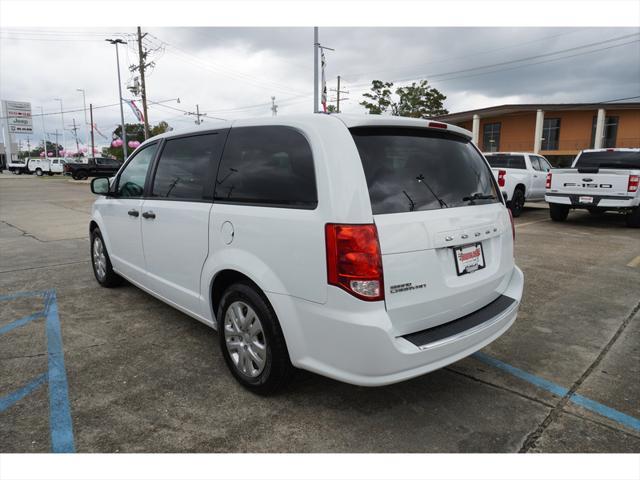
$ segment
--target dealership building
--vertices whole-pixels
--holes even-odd
[[[603,104],[599,103],[549,104],[518,104],[498,106],[449,114],[437,117],[437,119],[460,126],[472,131],[475,143],[485,152],[505,151],[509,152],[519,151],[534,152],[546,156],[554,166],[568,166],[579,151],[591,148],[603,148],[640,147],[640,102]]]

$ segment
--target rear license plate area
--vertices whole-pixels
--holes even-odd
[[[454,258],[457,276],[459,276],[471,273],[481,269],[485,268],[485,261],[482,247],[482,243],[478,242],[473,244],[465,245],[453,248]]]
[[[593,197],[591,196],[579,196],[579,200],[578,198],[579,203],[592,204],[593,202]]]

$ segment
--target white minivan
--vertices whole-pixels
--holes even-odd
[[[470,132],[455,126],[427,120],[370,115],[358,116],[315,114],[304,116],[210,122],[206,129],[167,133],[147,140],[132,154],[113,179],[95,178],[90,188],[100,196],[94,203],[90,228],[92,262],[97,282],[106,287],[115,286],[124,278],[159,299],[217,330],[221,351],[232,374],[244,386],[259,394],[271,393],[288,381],[296,367],[361,386],[385,385],[422,375],[468,356],[502,335],[516,319],[523,288],[523,274],[514,264],[514,226],[486,159],[472,142]]]

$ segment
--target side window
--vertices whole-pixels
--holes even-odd
[[[542,171],[542,168],[539,161],[539,158],[534,156],[529,156],[532,166],[533,169],[537,171]]]
[[[281,126],[267,126],[263,127],[245,127],[231,128],[216,180],[215,199],[230,203],[245,203],[286,207],[314,209],[317,205],[317,194],[313,158],[309,143],[301,133],[292,128]]]
[[[547,172],[551,170],[551,167],[547,160],[541,157],[538,157],[540,164],[541,167],[544,172]]]
[[[157,143],[146,147],[135,154],[121,173],[119,177],[116,192],[118,196],[126,198],[132,198],[141,197],[143,194],[146,175],[157,148]]]
[[[96,165],[103,165],[103,159],[101,158],[96,158],[95,161]]]
[[[158,162],[151,193],[152,197],[192,200],[201,200],[205,195],[204,189],[213,182],[214,173],[219,161],[225,137],[224,133],[216,132],[207,134],[173,139],[166,141]]]

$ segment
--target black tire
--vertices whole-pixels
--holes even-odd
[[[42,169],[38,168],[37,168],[35,172],[38,177],[43,176],[43,172]]]
[[[549,206],[550,218],[554,221],[561,222],[566,220],[570,209],[568,205],[564,205],[560,204],[550,203]]]
[[[625,218],[626,223],[627,227],[634,228],[640,228],[640,207],[635,207],[632,212],[626,215]]]
[[[232,374],[241,385],[253,393],[261,395],[270,395],[284,387],[291,379],[295,370],[291,363],[286,344],[278,319],[273,309],[262,293],[249,283],[236,283],[227,288],[221,299],[217,314],[219,343],[225,361]],[[255,312],[261,328],[264,351],[264,364],[261,371],[254,376],[242,372],[239,366],[237,366],[227,345],[227,335],[224,331],[233,332],[231,325],[227,326],[226,315],[232,305],[236,306],[241,305],[249,307]],[[251,370],[257,365],[251,362]],[[247,342],[245,349],[252,343]],[[229,337],[236,337],[232,332]],[[245,351],[244,355],[250,356]]]
[[[88,172],[85,170],[78,170],[73,177],[76,180],[83,180],[88,178]]]
[[[101,286],[108,288],[112,288],[122,284],[123,280],[113,269],[103,238],[99,229],[97,227],[91,231],[90,238],[90,253],[92,266],[95,278]],[[96,264],[96,254],[94,244],[97,241],[101,242],[104,254],[104,275],[101,275]]]
[[[525,200],[524,190],[521,188],[516,188],[514,191],[513,196],[510,202],[509,202],[508,206],[512,213],[512,217],[519,217],[523,211]]]

